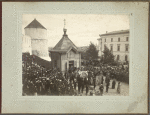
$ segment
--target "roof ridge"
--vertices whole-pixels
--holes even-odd
[[[121,30],[113,31],[102,34],[100,34],[100,36],[113,34],[118,34],[122,33],[129,32],[129,29],[125,29],[127,30]]]

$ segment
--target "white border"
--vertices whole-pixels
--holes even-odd
[[[136,3],[123,2],[125,3],[119,2],[120,3],[110,2],[84,2],[86,3],[80,2],[76,3],[66,2],[52,3],[54,2],[46,3],[48,2],[42,3],[22,3],[24,2],[18,3],[8,3],[4,2],[3,5],[3,18],[3,41],[2,39],[3,47],[3,61],[2,80],[3,78],[2,85],[3,89],[2,98],[2,113],[45,113],[49,112],[54,113],[60,112],[61,113],[94,113],[117,113],[138,112],[136,111],[146,112],[147,109],[141,110],[137,109],[137,104],[136,108],[131,111],[129,110],[133,102],[133,108],[136,102],[138,102],[138,99],[142,101],[140,94],[137,94],[137,87],[134,86],[139,86],[140,93],[141,93],[145,96],[143,92],[142,92],[140,87],[147,86],[146,76],[143,81],[139,84],[138,79],[140,78],[136,72],[142,75],[139,68],[143,66],[138,65],[137,58],[138,50],[136,49],[138,44],[141,47],[139,48],[147,49],[147,46],[143,47],[136,41],[141,39],[145,43],[147,40],[143,38],[142,39],[137,36],[135,36],[139,33],[135,33],[138,26],[136,22],[138,21],[138,15],[144,13],[144,6],[147,10],[148,4],[140,2],[140,3],[134,2]],[[69,96],[50,96],[26,97],[22,96],[22,81],[22,66],[22,52],[21,45],[22,41],[21,37],[22,31],[21,33],[22,27],[21,29],[22,23],[22,14],[32,14],[30,13],[37,14],[80,14],[130,14],[130,69],[129,76],[130,74],[129,96],[105,96],[101,97],[97,96],[93,97],[87,96],[89,97],[81,96],[83,97]],[[5,20],[9,16],[9,12],[12,12],[13,17],[9,17],[10,19],[17,20],[15,25],[13,29],[9,28],[7,29],[9,30],[17,29],[9,38],[5,37],[7,32],[6,32],[5,28],[7,24]],[[142,64],[146,65],[147,59],[143,57],[144,60],[141,60]],[[144,33],[141,29],[141,36],[145,37],[148,33]],[[6,60],[7,57],[13,55],[12,60]],[[10,72],[12,76],[4,70],[10,68]],[[12,43],[16,43],[15,46],[16,50],[13,49]],[[142,22],[146,28],[147,22]],[[11,54],[10,50],[15,51],[13,52],[17,54]],[[4,44],[8,42],[10,48]],[[139,51],[140,53],[148,56],[147,54]],[[36,6],[38,9],[31,9]],[[7,5],[11,8],[6,9]],[[9,89],[6,88],[6,82],[8,85],[7,85]],[[10,87],[10,84],[13,84],[13,87]],[[10,62],[12,62],[12,65],[9,65]],[[9,102],[15,105],[8,104]],[[52,108],[47,108],[48,105]],[[8,13],[7,16],[4,12]],[[145,101],[142,102],[146,105]],[[137,8],[143,8],[138,10]],[[145,17],[149,16],[145,14]],[[38,106],[42,104],[44,106]],[[7,80],[12,80],[10,81],[7,82]],[[139,18],[143,20],[144,18]],[[136,85],[137,82],[139,85]],[[14,11],[10,10],[14,9]],[[8,53],[6,56],[6,52]],[[147,69],[145,65],[144,67]],[[9,48],[9,50],[6,49]],[[82,108],[82,110],[79,109]]]

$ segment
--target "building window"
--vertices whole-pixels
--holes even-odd
[[[117,54],[117,60],[121,59],[120,58],[119,54],[118,56]]]
[[[117,46],[117,51],[120,51],[120,45]]]
[[[106,43],[106,38],[105,41]]]
[[[128,56],[126,54],[125,56],[125,61],[129,60],[128,59]]]
[[[125,51],[128,51],[128,45],[125,45]]]
[[[120,42],[120,38],[118,38],[118,42]]]
[[[129,40],[127,36],[126,39],[127,42]]]
[[[113,42],[113,38],[111,38],[111,42]]]
[[[111,51],[113,51],[113,45],[111,45],[110,48]]]

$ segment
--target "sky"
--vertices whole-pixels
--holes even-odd
[[[84,46],[89,46],[90,42],[95,43],[93,44],[98,44],[98,40],[96,39],[100,38],[99,34],[105,34],[107,30],[107,32],[108,32],[120,30],[124,30],[129,29],[129,15],[112,15],[92,14],[40,14],[24,14],[22,17],[22,34],[24,34],[24,28],[31,22],[36,18],[47,30],[47,34],[48,44],[49,47],[54,47],[57,43],[62,38],[63,34],[64,23],[64,19],[66,20],[65,23],[66,23],[65,27],[67,30],[67,34],[70,40],[71,39],[73,43],[74,42],[75,45],[79,47]]]

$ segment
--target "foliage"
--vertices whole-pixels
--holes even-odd
[[[89,47],[84,55],[85,57],[85,59],[90,60],[94,60],[98,58],[98,50],[97,50],[95,45],[92,43],[90,43]]]
[[[103,53],[104,53],[101,58],[101,62],[105,64],[111,64],[112,66],[112,64],[116,65],[117,64],[114,60],[114,56],[110,50],[109,50],[107,46],[105,46]]]

